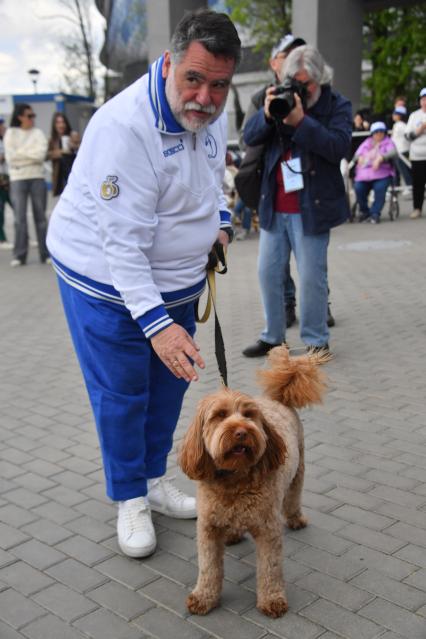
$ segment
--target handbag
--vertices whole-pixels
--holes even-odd
[[[244,204],[250,208],[257,210],[261,192],[261,187],[264,164],[264,145],[258,145],[254,146],[248,146],[245,154],[242,160],[238,171],[235,177],[235,186]]]

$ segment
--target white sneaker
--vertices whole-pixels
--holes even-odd
[[[0,242],[0,250],[9,250],[13,249],[13,244],[9,242],[5,241],[1,241],[3,242]]]
[[[11,263],[10,261],[10,266],[14,268],[16,267],[23,266],[24,264],[21,260],[17,259],[12,259]]]
[[[145,557],[153,553],[156,547],[156,537],[154,528],[152,522],[150,509],[146,497],[140,497],[118,502],[118,519],[117,524],[118,542],[121,549],[127,556],[134,557]]]
[[[196,499],[180,491],[171,481],[172,478],[168,479],[163,477],[148,480],[148,499],[152,510],[168,516],[180,519],[192,519],[197,517]]]

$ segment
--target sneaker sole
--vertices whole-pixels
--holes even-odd
[[[197,512],[192,511],[188,513],[183,513],[179,512],[179,513],[167,510],[159,506],[156,506],[150,502],[150,506],[151,510],[160,514],[176,519],[197,519]]]
[[[156,541],[152,546],[141,548],[136,548],[125,545],[127,544],[122,543],[118,539],[118,544],[123,553],[127,556],[134,558],[141,558],[149,556],[153,554],[157,545]]]

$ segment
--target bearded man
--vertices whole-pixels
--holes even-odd
[[[196,517],[195,499],[180,492],[164,475],[185,391],[190,382],[198,379],[195,367],[205,368],[195,339],[194,304],[205,287],[207,255],[216,239],[226,245],[231,235],[230,215],[221,188],[225,167],[226,137],[226,117],[223,113],[231,79],[240,58],[240,39],[227,15],[205,10],[186,13],[175,29],[170,50],[151,65],[148,73],[100,108],[90,121],[67,185],[55,209],[49,226],[48,245],[58,279],[64,309],[93,409],[102,453],[107,493],[118,505],[118,542],[125,555],[144,558],[155,550],[156,540],[150,509],[179,519]]]

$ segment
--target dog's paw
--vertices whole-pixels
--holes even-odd
[[[302,529],[308,525],[308,521],[306,517],[301,514],[287,519],[286,524],[289,529],[296,530]]]
[[[187,608],[192,614],[203,615],[207,614],[212,609],[217,606],[217,601],[213,601],[210,599],[201,596],[193,592],[187,597],[186,604]]]
[[[283,595],[279,595],[274,598],[269,600],[265,600],[257,603],[257,607],[259,611],[268,616],[274,618],[278,618],[282,616],[286,613],[288,609],[288,605],[287,601]]]

